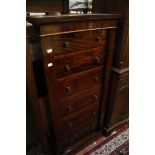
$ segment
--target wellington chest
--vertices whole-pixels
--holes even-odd
[[[113,14],[88,14],[86,15],[71,15],[49,16],[32,16],[27,18],[28,21],[33,24],[33,26],[37,31],[36,36],[32,36],[40,39],[41,55],[44,67],[44,71],[40,74],[44,73],[46,81],[48,95],[49,119],[51,122],[54,143],[56,150],[56,154],[71,153],[76,148],[83,145],[91,139],[99,134],[103,123],[100,120],[104,118],[104,113],[102,112],[109,90],[109,84],[111,75],[113,56],[115,49],[115,40],[117,28],[117,20],[119,19],[119,15]]]

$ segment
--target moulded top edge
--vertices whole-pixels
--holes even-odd
[[[115,20],[120,18],[121,17],[120,14],[67,14],[63,15],[47,15],[29,16],[27,17],[27,21],[34,24],[46,24],[58,22],[62,22],[75,21],[80,21],[97,20],[108,20],[108,19],[110,20],[115,19]]]

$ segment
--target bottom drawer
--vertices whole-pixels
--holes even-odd
[[[93,121],[83,127],[77,131],[74,131],[76,132],[70,134],[70,135],[63,138],[60,144],[61,148],[63,151],[70,147],[71,146],[79,142],[88,136],[96,130],[97,126],[97,120],[93,120]]]

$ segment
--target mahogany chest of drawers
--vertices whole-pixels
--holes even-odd
[[[69,153],[75,147],[84,143],[84,139],[88,139],[88,137],[94,136],[99,133],[102,126],[101,117],[103,120],[104,114],[102,111],[109,91],[109,84],[111,76],[112,65],[115,43],[115,36],[117,28],[117,20],[119,19],[119,15],[109,14],[92,14],[88,15],[73,15],[51,16],[36,16],[28,17],[27,20],[32,23],[37,32],[36,36],[40,39],[42,59],[43,61],[49,102],[48,102],[50,114],[50,118],[52,126],[53,138],[56,150],[56,154]]]

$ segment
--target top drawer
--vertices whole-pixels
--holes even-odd
[[[47,51],[52,51],[54,55],[66,54],[74,52],[78,52],[83,51],[87,49],[90,49],[98,47],[105,47],[106,43],[106,39],[107,35],[106,30],[95,30],[93,31],[75,32],[73,33],[56,35],[44,37],[42,38],[43,46],[43,54],[46,55],[51,54]]]

